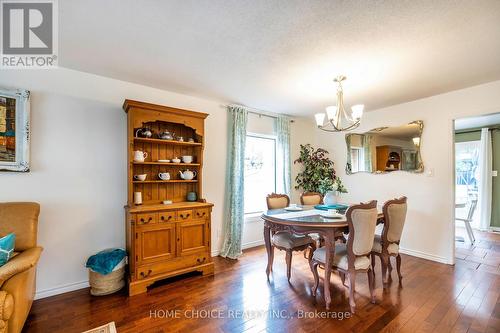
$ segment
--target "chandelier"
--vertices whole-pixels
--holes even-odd
[[[359,126],[362,115],[363,115],[364,105],[360,104],[351,106],[351,112],[348,113],[344,108],[343,94],[342,81],[346,80],[346,76],[340,75],[333,80],[338,84],[337,91],[337,106],[328,106],[326,109],[326,113],[319,113],[315,114],[316,123],[319,129],[330,132],[335,132],[348,131],[356,128]],[[327,121],[325,125],[325,115],[327,117]]]

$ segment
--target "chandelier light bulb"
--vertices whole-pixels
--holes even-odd
[[[325,113],[319,113],[315,114],[316,123],[318,127],[321,126],[323,126],[324,123]]]
[[[364,109],[364,105],[360,104],[356,105],[351,106],[352,114],[353,119],[357,120],[361,119],[361,118],[363,114]]]
[[[326,111],[328,119],[329,120],[331,120],[335,118],[337,114],[338,110],[337,106],[328,106],[327,108],[326,106]]]

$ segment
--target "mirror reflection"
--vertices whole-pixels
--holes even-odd
[[[381,173],[397,171],[401,170],[411,172],[423,172],[423,163],[421,159],[420,149],[421,137],[423,129],[423,121],[414,121],[406,125],[395,127],[385,127],[377,128],[365,133],[346,135],[347,155],[346,173],[350,174],[361,172]]]

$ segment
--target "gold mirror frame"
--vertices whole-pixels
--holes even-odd
[[[400,126],[382,127],[376,128],[366,132],[362,133],[354,133],[346,134],[345,136],[347,151],[347,158],[345,170],[346,174],[350,175],[363,172],[365,173],[380,174],[384,174],[397,171],[404,171],[414,173],[424,173],[424,166],[421,154],[422,141],[422,137],[424,125],[422,120],[416,120]],[[354,135],[358,135],[363,136],[362,139],[363,141],[366,137],[367,143],[372,139],[366,135],[371,134],[380,133],[389,128],[395,128],[407,125],[417,125],[418,132],[419,144],[414,146],[418,147],[414,153],[415,162],[415,167],[411,169],[403,169],[399,168],[392,170],[388,170],[388,167],[384,170],[377,170],[377,167],[373,172],[373,163],[370,158],[370,170],[363,170],[352,172],[351,149],[351,141]],[[409,151],[400,147],[402,151]],[[404,163],[397,161],[398,165]],[[371,150],[369,154],[372,154]],[[400,157],[401,160],[404,157]],[[388,161],[385,163],[389,163],[389,159]]]

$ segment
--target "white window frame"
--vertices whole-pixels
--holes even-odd
[[[353,149],[358,151],[358,168],[356,172],[364,171],[364,152],[363,147],[355,146],[351,146],[351,150]],[[363,168],[361,169],[360,170],[360,165]],[[351,164],[351,168],[352,170],[352,166]],[[352,160],[352,156],[351,159]],[[352,161],[350,162],[352,163]]]
[[[247,132],[246,137],[252,137],[256,138],[273,140],[274,142],[274,192],[276,191],[277,185],[277,136],[273,135],[263,134],[251,132]],[[259,217],[262,215],[263,211],[257,212],[245,212],[244,215],[245,223],[254,222],[259,222],[263,220]],[[242,199],[245,200],[245,197]]]

